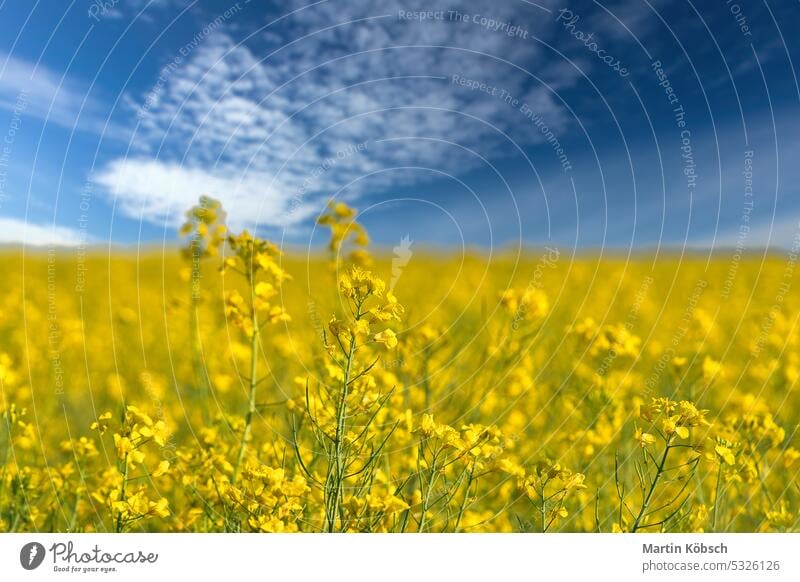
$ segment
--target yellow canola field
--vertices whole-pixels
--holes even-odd
[[[319,223],[332,231],[330,254],[285,253],[250,234],[224,232],[222,209],[206,198],[188,217],[180,247],[143,250],[3,250],[0,284],[0,531],[181,531],[518,532],[797,531],[800,506],[798,278],[792,253],[736,258],[725,252],[708,262],[706,255],[571,256],[568,249],[549,248],[499,253],[426,251],[406,242],[391,251],[367,253],[369,239],[350,208],[335,204]]]

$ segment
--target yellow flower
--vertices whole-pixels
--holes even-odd
[[[91,430],[97,430],[101,436],[104,434],[108,428],[108,422],[112,417],[112,412],[105,412],[99,416],[97,421],[93,422],[90,426]]]
[[[796,462],[800,457],[800,451],[799,451],[793,447],[789,447],[784,453],[784,459],[783,464],[786,469],[791,468]]]
[[[150,509],[156,516],[164,518],[169,516],[170,513],[169,508],[169,502],[167,498],[162,497]]]
[[[729,465],[735,465],[735,457],[733,453],[730,448],[721,444],[715,445],[715,451],[717,455]]]
[[[133,450],[133,445],[129,438],[121,436],[120,434],[114,433],[114,441],[117,453],[118,458],[122,460],[126,459],[127,455]]]
[[[662,430],[668,437],[674,434],[680,438],[685,439],[689,437],[689,432],[688,428],[679,425],[680,416],[675,415],[663,420],[661,426]]]
[[[329,331],[333,336],[337,337],[341,336],[345,332],[349,332],[349,328],[346,322],[339,320],[334,316],[329,322],[328,327]]]
[[[672,359],[672,365],[675,370],[679,373],[683,370],[689,360],[685,357],[677,356]]]
[[[581,473],[572,473],[565,481],[563,486],[565,490],[581,489],[585,489],[586,485],[584,483],[585,479],[585,475]]]
[[[634,435],[634,439],[639,443],[640,447],[644,448],[650,445],[655,444],[656,440],[655,436],[651,434],[643,432],[640,428],[637,427]]]
[[[437,428],[437,426],[434,420],[433,415],[429,414],[423,414],[422,421],[419,426],[417,430],[418,433],[427,438],[433,436]]]
[[[254,290],[256,296],[261,300],[265,301],[273,297],[278,293],[274,286],[270,283],[261,281],[256,284]]]
[[[331,202],[330,206],[333,212],[337,218],[345,219],[352,218],[355,214],[355,210],[343,202]]]
[[[370,327],[369,323],[366,319],[362,319],[354,322],[352,333],[356,336],[364,336],[369,335],[370,331]]]
[[[385,346],[386,348],[391,349],[395,348],[399,344],[395,333],[391,329],[387,329],[378,333],[373,336],[374,341]]]

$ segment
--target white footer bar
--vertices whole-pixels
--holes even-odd
[[[200,575],[203,581],[257,574],[260,580],[323,580],[329,582],[457,580],[461,582],[501,580],[613,580],[617,582],[648,580],[701,580],[800,581],[800,534],[682,534],[678,535],[568,534],[347,534],[341,535],[309,534],[0,534],[0,580],[45,580],[54,579],[134,581],[161,580],[174,575]]]

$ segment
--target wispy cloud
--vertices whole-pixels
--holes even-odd
[[[74,129],[99,135],[110,138],[127,140],[131,134],[115,123],[108,122],[104,113],[105,107],[89,94],[89,86],[68,76],[59,74],[42,64],[33,62],[0,52],[0,108],[9,111],[17,111],[22,103],[25,115],[71,130]]]
[[[0,244],[22,244],[32,246],[75,246],[87,242],[86,238],[80,231],[66,227],[49,224],[37,224],[11,218],[0,218]]]
[[[478,22],[447,19],[421,22],[400,17],[397,2],[382,0],[368,4],[369,11],[340,2],[311,6],[241,43],[227,26],[216,27],[177,67],[169,69],[151,91],[133,97],[142,109],[130,160],[115,159],[100,171],[98,180],[120,204],[125,213],[156,222],[179,220],[179,214],[200,192],[217,196],[227,203],[230,219],[237,223],[287,227],[306,218],[326,198],[344,188],[343,196],[361,196],[369,188],[410,183],[427,172],[385,169],[419,166],[457,175],[481,164],[481,156],[491,158],[515,151],[512,140],[525,146],[543,139],[500,94],[486,94],[493,86],[537,111],[554,131],[565,131],[568,119],[556,96],[542,83],[563,87],[573,83],[578,73],[566,67],[548,67],[549,57],[533,35],[543,35],[551,15],[539,9],[483,0],[469,4],[469,12],[527,30],[527,38],[513,38]],[[420,0],[402,4],[406,13],[430,8]],[[473,88],[451,82],[454,75],[486,85]],[[462,3],[450,2],[436,8],[466,10]]]

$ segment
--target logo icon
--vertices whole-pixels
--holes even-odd
[[[43,545],[37,542],[29,542],[23,546],[20,552],[20,562],[23,568],[27,570],[33,570],[40,566],[45,557],[45,549]]]
[[[413,242],[407,233],[401,240],[398,246],[393,247],[394,256],[392,259],[392,275],[389,287],[389,291],[393,291],[404,269],[409,262],[413,254],[411,247]]]

